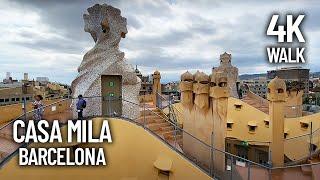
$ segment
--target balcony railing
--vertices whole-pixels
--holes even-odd
[[[154,111],[154,107],[149,107],[146,103],[138,104],[122,98],[115,98],[110,100],[101,102],[106,103],[110,113],[115,111],[112,100],[121,101],[122,104],[130,104],[129,108],[132,108],[132,112],[139,108],[140,114],[139,118],[130,118],[124,115],[124,113],[111,113],[106,117],[115,117],[123,119],[140,126],[168,145],[173,150],[181,155],[198,168],[211,177],[217,179],[255,179],[259,178],[259,180],[266,179],[270,179],[280,173],[290,173],[292,169],[296,169],[297,171],[301,171],[301,167],[320,167],[320,163],[303,164],[297,165],[292,165],[285,167],[273,167],[266,165],[257,163],[244,158],[219,149],[215,149],[214,144],[207,144],[182,128],[169,117],[160,115]],[[5,141],[0,141],[0,152],[2,147],[12,147],[8,151],[1,154],[0,159],[0,166],[3,166],[10,158],[16,154],[19,147],[28,146],[28,144],[18,144],[12,141],[12,125],[15,120],[20,119],[27,121],[32,120],[34,110],[23,113],[19,118],[12,120],[0,128],[1,137],[5,136]],[[48,121],[55,119],[61,120],[61,125],[64,125],[65,120],[72,119],[74,111],[70,106],[70,103],[76,99],[64,99],[44,106],[44,119],[49,119]],[[160,135],[149,127],[146,116],[151,114],[160,118],[171,126],[173,130],[168,138]],[[218,162],[221,163],[225,163],[226,169],[221,173],[215,165],[215,158],[218,154],[225,157],[225,162]],[[95,98],[101,99],[104,97],[97,96],[95,97],[85,97],[85,101],[89,102]],[[184,145],[185,140],[191,143],[193,148],[187,149]],[[312,133],[315,136],[319,137],[320,131],[317,130]],[[301,137],[296,137],[285,140],[288,141]],[[202,153],[189,153],[195,150]],[[85,119],[92,118],[92,117],[84,117]],[[20,133],[24,133],[23,128]],[[172,103],[168,103],[169,106]]]

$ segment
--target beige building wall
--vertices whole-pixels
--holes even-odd
[[[61,102],[58,102],[53,109],[51,105],[51,107],[45,108],[44,117],[44,119],[54,120],[52,119],[55,118],[61,120],[61,118],[67,119],[71,117],[65,117],[65,115],[68,115],[68,111],[70,107],[70,103],[72,103],[68,100],[65,101]],[[0,126],[1,126],[18,117],[23,114],[22,105],[22,103],[18,103],[20,104],[16,104],[4,106],[0,106]],[[44,105],[48,105],[56,102],[61,101],[61,99],[58,99],[54,100],[45,100],[43,101]],[[32,110],[32,102],[28,102],[30,103],[27,103],[27,112]],[[32,118],[32,113],[28,114],[28,118]]]
[[[228,104],[227,121],[232,122],[232,128],[227,130],[227,137],[234,138],[243,141],[253,141],[248,144],[257,145],[270,145],[266,142],[271,142],[271,127],[266,125],[270,119],[269,115],[238,99],[230,97],[228,100]],[[289,159],[294,160],[298,160],[309,155],[309,136],[304,136],[300,138],[290,140],[290,138],[303,135],[310,133],[311,127],[310,123],[312,122],[313,132],[320,128],[320,113],[310,115],[292,118],[284,118],[284,132],[288,133],[284,142],[284,150],[285,154]],[[320,150],[320,131],[319,129],[312,139],[312,143],[316,145]],[[254,132],[249,131],[249,122],[256,122],[256,127]],[[180,122],[185,126],[186,117],[191,117],[188,114],[183,116],[178,117]],[[181,103],[174,105],[183,113],[183,109]],[[304,128],[300,125],[303,123],[307,123],[309,127]],[[241,105],[241,108],[236,108],[236,105]]]
[[[287,91],[287,97],[285,105],[285,117],[289,118],[294,117],[301,117],[302,115],[303,110],[302,106],[303,100],[302,102],[302,97],[304,93],[303,91],[297,91],[293,90],[291,91]]]
[[[153,94],[148,94],[146,95],[140,95],[139,97],[139,101],[140,103],[145,102],[152,102],[153,100],[153,96],[154,98]]]

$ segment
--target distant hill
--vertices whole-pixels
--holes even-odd
[[[245,74],[239,75],[239,79],[242,80],[254,79],[260,77],[266,77],[267,74],[266,73],[263,73],[259,74]],[[320,77],[320,72],[310,72],[310,77]]]
[[[266,77],[266,73],[262,73],[260,74],[245,74],[239,75],[239,79],[242,80],[254,79],[260,77]]]
[[[241,80],[245,80],[254,79],[260,77],[266,77],[267,74],[265,73],[261,73],[259,74],[243,74],[239,75],[239,79]],[[319,77],[320,79],[320,72],[310,72],[310,77]],[[166,80],[163,80],[162,83],[165,84],[171,82],[177,82],[177,83],[181,81],[179,81],[171,79],[167,80],[169,79]]]
[[[310,77],[320,77],[320,72],[311,72],[310,75]]]

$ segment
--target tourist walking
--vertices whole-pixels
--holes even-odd
[[[37,95],[33,98],[35,98],[35,100],[32,105],[33,105],[33,110],[34,108],[33,115],[33,120],[38,122],[38,121],[42,120],[43,115],[44,111],[44,106],[42,102],[43,98],[41,95]]]
[[[78,114],[78,120],[83,120],[83,111],[86,107],[86,102],[83,97],[84,96],[80,95],[78,97],[78,101],[76,105],[77,110]]]

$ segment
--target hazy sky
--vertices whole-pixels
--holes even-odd
[[[320,49],[320,1],[284,1],[280,3],[273,1],[241,1],[185,0],[137,0],[118,1],[58,0],[0,0],[0,79],[4,78],[7,71],[11,72],[15,78],[21,79],[24,72],[28,72],[32,78],[38,76],[47,76],[53,81],[69,83],[77,76],[77,68],[81,63],[83,55],[93,46],[94,42],[89,33],[83,32],[84,23],[82,17],[87,8],[97,3],[107,3],[121,9],[123,16],[127,18],[128,26],[128,35],[120,42],[120,49],[125,52],[127,58],[133,65],[137,64],[144,75],[148,74],[157,69],[162,73],[163,81],[178,80],[181,73],[187,70],[195,71],[197,69],[210,73],[212,66],[218,66],[219,54],[226,52],[232,53],[234,65],[238,66],[240,74],[249,73],[260,73],[275,67],[269,66],[265,54],[265,46],[273,44],[275,40],[265,37],[266,26],[269,22],[271,13],[277,12],[283,15],[288,12],[295,13],[304,12],[307,16],[303,25],[307,43],[308,67],[313,71],[320,71],[320,57],[318,53]]]

